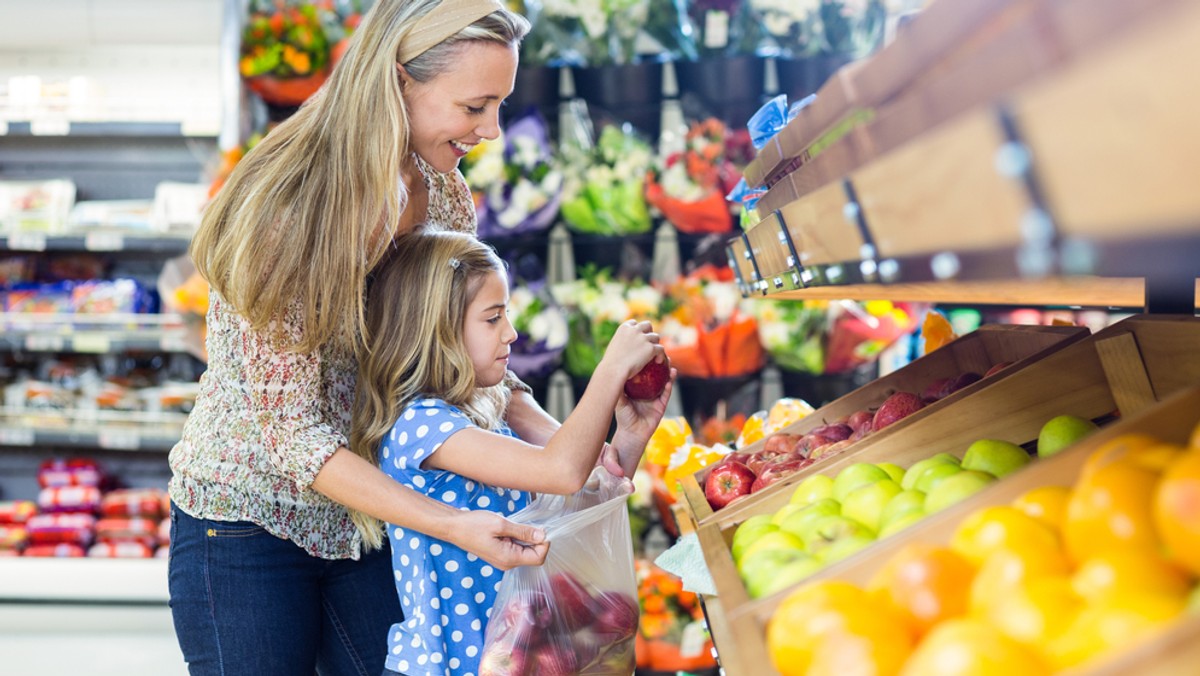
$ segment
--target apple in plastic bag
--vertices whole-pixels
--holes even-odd
[[[639,609],[636,600],[625,594],[615,591],[605,591],[595,598],[599,609],[593,628],[596,634],[606,639],[610,643],[634,637],[639,623]]]
[[[500,643],[493,643],[485,649],[480,661],[479,676],[525,676],[529,664],[524,648],[511,646]]]
[[[570,642],[558,641],[553,641],[538,648],[531,663],[532,668],[531,673],[540,676],[571,676],[577,673],[578,660],[574,649]]]
[[[570,572],[563,571],[550,575],[550,587],[554,605],[567,627],[572,631],[588,625],[595,619],[596,611],[592,598],[586,587]]]

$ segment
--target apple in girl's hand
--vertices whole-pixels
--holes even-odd
[[[705,483],[705,495],[709,504],[714,510],[718,510],[726,506],[735,499],[749,493],[756,476],[754,472],[744,464],[726,461],[719,464],[709,473]]]
[[[624,385],[624,393],[630,400],[653,400],[658,398],[664,390],[670,378],[670,366],[669,359],[664,356],[663,361],[651,360],[636,374],[627,380]]]

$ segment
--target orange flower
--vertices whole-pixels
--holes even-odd
[[[666,603],[662,596],[653,595],[643,599],[643,607],[646,612],[652,614],[663,613],[666,609]]]

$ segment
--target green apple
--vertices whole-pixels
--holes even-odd
[[[904,490],[914,490],[915,484],[921,473],[930,467],[937,465],[951,463],[944,455],[940,455],[923,459],[915,463],[907,469],[903,478],[900,483]],[[952,464],[958,465],[957,457]]]
[[[879,481],[861,486],[852,491],[843,502],[841,511],[842,515],[862,523],[873,531],[877,531],[880,527],[883,510],[892,498],[902,492],[900,485],[891,479],[884,479]]]
[[[739,576],[749,589],[750,585],[763,586],[779,572],[782,568],[795,561],[809,557],[804,551],[793,549],[773,549],[752,552],[747,555],[738,566]]]
[[[805,505],[813,503],[823,498],[832,497],[833,479],[824,475],[816,474],[808,477],[798,484],[790,499],[790,503]]]
[[[931,514],[942,510],[965,499],[990,484],[996,481],[996,477],[988,473],[975,470],[963,470],[946,478],[935,485],[927,495],[925,503],[925,511]]]
[[[959,465],[946,462],[942,462],[933,465],[924,470],[918,477],[912,488],[926,493],[928,503],[928,496],[931,490],[939,483],[947,478],[964,471]]]
[[[880,530],[878,537],[883,538],[905,529],[909,526],[923,519],[926,515],[924,509],[908,512],[898,517],[887,524]]]
[[[890,478],[886,471],[871,463],[855,463],[841,470],[834,480],[832,492],[834,499],[842,502],[851,491],[861,486]]]
[[[823,498],[792,514],[778,525],[780,529],[798,536],[803,540],[808,529],[811,525],[822,517],[841,515],[841,504],[831,498]]]
[[[805,544],[797,535],[780,530],[775,530],[762,535],[746,547],[737,563],[738,571],[742,573],[742,567],[757,553],[769,550],[796,551],[804,552]]]
[[[842,537],[823,549],[819,557],[824,564],[828,565],[845,558],[858,551],[872,544],[877,540],[873,537],[859,536]]]
[[[959,457],[947,452],[941,452],[935,455],[931,458],[943,460],[955,464],[961,464],[961,460]]]
[[[824,549],[839,540],[851,538],[874,539],[874,532],[865,526],[856,521],[843,516],[835,516],[831,515],[822,517],[812,524],[806,530],[804,543],[808,551],[813,554],[819,556]]]
[[[902,481],[905,471],[905,469],[894,463],[886,462],[881,463],[877,463],[877,466],[884,470],[891,478],[894,481],[898,484]]]
[[[1026,465],[1031,461],[1031,457],[1024,449],[1017,445],[1007,441],[992,439],[980,439],[971,444],[968,448],[962,460],[961,466],[966,470],[973,470],[985,472],[999,478],[1006,476]]]
[[[907,490],[899,493],[892,497],[884,508],[880,518],[880,529],[884,528],[893,521],[911,512],[918,511],[924,513],[925,494],[915,490]]]
[[[748,546],[767,533],[779,530],[778,526],[770,522],[770,515],[758,515],[767,517],[767,521],[756,520],[757,516],[748,520],[739,526],[735,532],[731,544],[731,552],[735,562],[739,561]]]
[[[770,518],[770,522],[778,525],[791,514],[804,509],[804,505],[789,503],[779,508]]]
[[[746,581],[747,590],[752,598],[762,598],[791,587],[801,582],[823,567],[822,561],[808,554],[800,554],[795,558],[788,561],[774,571],[772,575],[764,577],[755,576]]]
[[[1098,429],[1097,425],[1090,420],[1072,415],[1060,415],[1046,422],[1040,430],[1037,445],[1037,452],[1040,457],[1047,457],[1055,454]]]

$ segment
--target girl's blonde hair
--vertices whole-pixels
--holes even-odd
[[[401,89],[396,57],[417,20],[437,7],[443,0],[378,0],[355,32],[350,48],[323,87],[294,114],[265,137],[239,164],[207,209],[189,251],[200,273],[230,306],[259,330],[267,328],[292,303],[299,303],[303,334],[287,347],[306,353],[330,343],[347,348],[361,348],[367,340],[363,303],[366,277],[396,233],[408,198],[400,172],[411,152],[408,113]],[[451,69],[463,43],[482,41],[516,47],[530,27],[526,19],[500,8],[402,65],[410,76],[424,83]]]
[[[465,313],[489,272],[505,273],[504,265],[491,248],[472,236],[454,232],[417,232],[400,236],[370,276],[366,305],[366,329],[372,337],[371,349],[360,358],[350,440],[352,450],[377,466],[380,443],[392,428],[404,407],[419,396],[439,398],[463,411],[476,426],[491,430],[499,429],[512,392],[503,384],[485,388],[476,387],[475,371],[463,340]],[[373,547],[382,544],[376,519],[352,511],[352,517],[364,535],[374,532],[376,540],[366,542]]]

